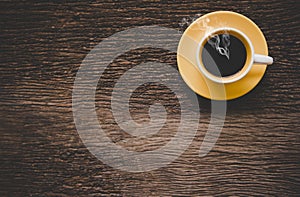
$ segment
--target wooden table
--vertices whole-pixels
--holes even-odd
[[[0,196],[84,196],[88,195],[147,196],[210,196],[227,195],[250,196],[256,195],[277,196],[299,196],[300,163],[299,84],[299,5],[294,1],[203,1],[126,1],[122,2],[105,0],[96,2],[40,3],[28,1],[4,1],[0,3],[1,14],[0,27],[1,48],[0,107],[1,154],[0,167]],[[203,121],[192,144],[182,155],[168,166],[150,172],[132,173],[117,170],[104,164],[89,152],[77,133],[72,114],[72,91],[74,79],[82,61],[92,48],[106,38],[120,31],[142,25],[158,25],[183,31],[185,27],[181,25],[183,18],[193,17],[197,14],[205,14],[217,10],[229,10],[238,12],[251,18],[262,29],[268,42],[270,55],[274,57],[274,65],[270,66],[260,84],[252,91],[241,98],[228,102],[227,116],[222,133],[213,150],[205,157],[200,158],[197,154],[205,132],[210,112],[210,101],[198,96]],[[176,68],[176,54],[157,49],[144,48],[129,52],[117,58],[111,65],[111,72],[107,72],[97,90],[96,104],[100,122],[115,143],[124,139],[110,111],[110,96],[115,82],[125,71],[139,63],[153,60],[169,64]],[[133,96],[132,113],[134,119],[149,118],[144,107],[150,105],[145,96]],[[151,97],[164,92],[163,87],[154,86],[146,89]],[[176,130],[176,123],[166,127],[166,131],[172,133]],[[169,118],[178,120],[178,111],[174,110]],[[133,143],[128,143],[127,148],[135,148]],[[158,97],[158,101],[165,102]]]

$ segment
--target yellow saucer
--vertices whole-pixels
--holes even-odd
[[[247,93],[257,85],[262,78],[266,70],[267,65],[255,63],[247,75],[236,82],[224,84],[214,82],[206,78],[198,69],[196,61],[196,53],[198,44],[205,35],[217,28],[226,27],[234,28],[243,32],[249,38],[253,45],[255,54],[268,55],[268,47],[264,35],[256,24],[246,17],[238,13],[226,11],[216,11],[202,16],[190,25],[183,34],[179,43],[177,54],[177,59],[179,71],[183,79],[192,90],[198,94],[209,99],[218,100],[228,100],[237,98]]]

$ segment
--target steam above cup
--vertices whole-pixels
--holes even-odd
[[[229,28],[226,27],[222,28],[218,28],[206,34],[202,40],[198,44],[196,53],[196,57],[197,65],[202,74],[207,78],[215,82],[220,83],[232,83],[241,79],[246,76],[252,67],[254,63],[269,65],[273,63],[273,58],[269,56],[259,54],[255,54],[253,45],[248,37],[242,32],[234,28]]]

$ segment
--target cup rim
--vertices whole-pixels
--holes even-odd
[[[196,58],[197,66],[200,70],[204,76],[213,81],[219,83],[231,83],[239,80],[243,78],[251,69],[253,65],[254,57],[254,49],[252,44],[249,38],[244,33],[237,29],[229,27],[220,27],[222,28],[217,28],[207,33],[206,34],[201,40],[198,44],[196,52]],[[200,51],[203,43],[207,40],[208,36],[220,31],[231,31],[236,32],[236,33],[241,35],[246,41],[249,46],[251,56],[248,65],[244,64],[243,69],[246,65],[248,67],[241,73],[235,77],[230,77],[234,75],[232,75],[227,77],[218,77],[208,72],[202,63],[200,63]]]

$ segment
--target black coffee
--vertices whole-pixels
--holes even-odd
[[[244,45],[241,40],[234,36],[229,34],[219,34],[210,38],[206,43],[202,52],[202,61],[205,68],[212,74],[219,77],[224,77],[232,75],[240,71],[244,67],[246,59],[247,54],[246,49]]]

